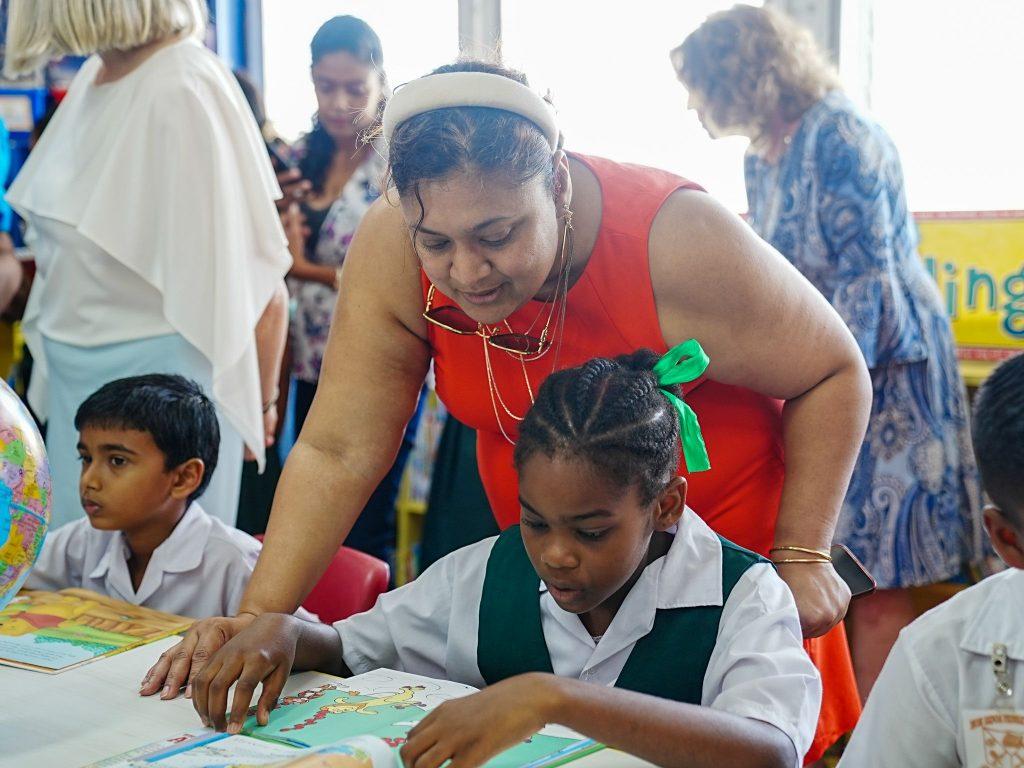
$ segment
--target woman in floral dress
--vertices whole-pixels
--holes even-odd
[[[871,421],[845,501],[835,538],[854,552],[878,581],[879,592],[850,606],[850,637],[860,693],[865,698],[900,629],[916,616],[909,588],[953,579],[981,557],[980,489],[970,442],[968,407],[949,322],[937,289],[917,255],[917,232],[907,206],[899,157],[891,138],[841,91],[838,80],[807,32],[775,10],[739,6],[712,16],[672,53],[674,66],[701,121],[714,137],[739,134],[752,139],[744,164],[750,225],[826,296],[851,329],[871,372],[874,391]]]
[[[383,53],[377,34],[363,21],[351,16],[338,16],[327,21],[316,33],[311,44],[313,82],[318,106],[312,130],[297,145],[298,167],[311,190],[283,214],[294,264],[288,278],[295,306],[290,327],[292,370],[294,381],[296,430],[300,430],[315,396],[328,335],[336,303],[342,266],[357,226],[373,202],[380,196],[387,164],[375,147],[364,140],[387,96],[387,83],[383,70]],[[394,543],[394,506],[401,476],[415,435],[416,420],[414,416],[393,467],[370,498],[345,544],[389,560]]]

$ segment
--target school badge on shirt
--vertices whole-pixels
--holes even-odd
[[[1024,712],[1017,710],[994,710],[969,710],[963,712],[963,727],[965,754],[965,768],[1024,768]]]
[[[995,643],[992,647],[990,658],[994,687],[994,702],[996,709],[964,711],[962,725],[966,760],[964,768],[1024,768],[1024,713],[1014,708],[1014,693],[1007,646],[1002,643]]]

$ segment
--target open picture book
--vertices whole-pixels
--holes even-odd
[[[250,766],[336,766],[340,768],[393,768],[401,764],[397,754],[410,730],[432,709],[447,700],[475,693],[471,686],[383,669],[344,679],[320,673],[303,673],[292,677],[266,727],[260,727],[251,715],[239,736],[230,736],[202,727],[94,764],[89,768],[138,768],[151,765],[160,768],[220,768]],[[486,763],[489,768],[552,768],[599,750],[602,746],[569,730],[551,726]]]
[[[0,664],[49,673],[57,673],[185,631],[192,624],[193,620],[120,601],[88,590],[71,588],[55,592],[23,589],[0,613]]]

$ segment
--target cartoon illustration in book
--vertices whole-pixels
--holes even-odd
[[[71,588],[55,592],[24,590],[8,605],[0,611],[0,664],[15,666],[53,673],[186,630],[193,620],[122,602],[88,590]]]
[[[154,620],[145,615],[146,611],[136,611],[134,615],[126,612],[122,604],[97,594],[70,589],[55,593],[30,591],[23,593],[25,599],[17,599],[0,614],[0,634],[14,637],[44,630],[65,630],[66,634],[60,638],[70,643],[74,641],[107,643],[114,648],[136,639],[153,639],[166,634],[169,628],[166,621]]]
[[[381,709],[401,710],[414,707],[425,708],[425,702],[416,700],[416,692],[425,690],[425,686],[419,685],[413,686],[407,685],[394,692],[385,692],[372,697],[359,700],[354,699],[362,695],[359,691],[350,691],[336,698],[333,704],[322,706],[315,715],[293,726],[281,729],[282,731],[299,730],[316,723],[331,714],[357,713],[363,715],[377,715]]]
[[[310,703],[312,701],[321,697],[330,692],[338,690],[334,684],[327,683],[314,688],[301,691],[291,695],[281,697],[279,700],[279,705],[284,706]],[[251,714],[255,714],[256,706],[252,707]]]

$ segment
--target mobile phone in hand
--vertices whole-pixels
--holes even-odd
[[[831,548],[832,565],[850,589],[853,599],[873,593],[877,587],[875,580],[864,566],[848,548],[841,544],[835,544]]]
[[[266,147],[271,159],[275,172],[280,173],[296,167],[294,161],[284,156],[273,144],[267,143]]]

